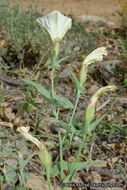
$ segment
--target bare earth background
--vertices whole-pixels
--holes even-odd
[[[103,18],[107,21],[110,21],[114,23],[114,27],[118,27],[120,26],[121,16],[123,8],[123,6],[127,0],[34,0],[34,4],[33,6],[37,5],[39,9],[45,8],[44,14],[46,14],[52,11],[57,9],[63,13],[68,14],[72,14],[77,18],[82,15],[86,15],[86,14],[94,16],[100,16],[98,17]],[[30,4],[31,0],[10,0],[11,4],[13,5],[17,2],[21,2],[22,7],[23,9],[27,7]]]

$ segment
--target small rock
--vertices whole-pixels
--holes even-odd
[[[71,73],[71,69],[69,68],[64,69],[61,73],[60,71],[60,73],[58,77],[59,77],[59,81],[67,80],[67,79],[71,78],[70,71]]]
[[[38,176],[32,173],[30,173],[30,174],[32,178],[33,179],[28,179],[26,183],[26,186],[33,189],[34,190],[36,189],[41,190],[49,190],[48,184],[46,180],[45,180],[43,176],[39,176],[38,174]],[[53,186],[51,186],[51,190],[59,190],[62,188],[56,184],[55,184],[54,188]]]
[[[85,14],[84,15],[80,15],[77,19],[80,21],[89,21],[97,23],[95,22],[101,22],[111,27],[113,27],[115,24],[114,23],[110,21],[105,19],[105,18],[97,16]]]
[[[111,60],[107,61],[103,61],[101,64],[103,68],[109,72],[113,73],[116,68],[117,68],[120,63],[120,60]]]

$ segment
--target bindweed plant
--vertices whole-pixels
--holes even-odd
[[[91,98],[86,109],[81,123],[78,129],[74,125],[75,114],[80,97],[81,93],[85,93],[84,84],[87,77],[87,73],[89,65],[93,63],[102,61],[103,57],[107,55],[106,47],[102,47],[98,48],[88,55],[83,62],[81,69],[79,73],[79,77],[77,78],[74,73],[70,73],[74,81],[76,93],[77,99],[76,97],[75,105],[68,99],[64,97],[57,95],[54,86],[54,73],[57,67],[60,67],[60,62],[67,58],[66,57],[59,60],[58,57],[60,49],[60,43],[66,33],[71,27],[72,23],[71,19],[63,15],[58,11],[53,11],[53,12],[43,17],[37,19],[37,21],[41,27],[43,32],[48,33],[49,37],[52,44],[51,55],[51,65],[52,69],[51,74],[51,91],[49,91],[39,84],[27,79],[23,79],[23,81],[35,88],[47,101],[52,107],[52,112],[55,118],[54,120],[51,120],[51,122],[56,124],[58,128],[59,145],[60,153],[60,161],[56,162],[55,166],[52,166],[52,158],[50,154],[47,150],[43,142],[41,142],[29,133],[29,128],[23,126],[18,128],[18,130],[26,139],[31,141],[38,146],[39,150],[38,154],[40,159],[46,170],[47,179],[49,187],[49,190],[51,190],[51,184],[50,177],[54,175],[58,175],[60,172],[61,179],[62,189],[67,189],[66,184],[70,183],[73,179],[77,171],[88,167],[97,164],[102,163],[98,161],[80,161],[80,157],[83,149],[86,145],[85,144],[88,138],[92,136],[94,130],[98,125],[104,116],[101,117],[97,120],[93,122],[95,111],[96,102],[101,94],[108,91],[115,91],[117,86],[107,86],[99,89]],[[71,148],[74,137],[79,135],[81,136],[81,143],[79,143],[79,148],[75,155],[75,160],[71,163],[68,162],[63,159],[63,146],[67,138],[69,138],[69,143]],[[72,108],[72,114],[66,122],[64,122],[59,119],[59,115],[60,107],[67,108]],[[60,132],[60,127],[63,127],[66,132],[63,136]],[[64,170],[68,170],[68,175],[64,178]]]

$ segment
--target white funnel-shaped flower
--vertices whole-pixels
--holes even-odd
[[[68,30],[69,29],[71,28],[72,20],[72,19],[65,16],[58,11],[56,10],[52,12],[45,16],[38,18],[37,21],[39,23],[43,30],[45,30],[49,35],[54,45],[55,41],[61,41],[64,36]]]

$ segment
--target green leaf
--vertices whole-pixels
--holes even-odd
[[[57,162],[53,168],[51,170],[51,174],[54,176],[58,175],[60,172],[60,162]],[[70,163],[67,162],[63,160],[62,163],[62,165],[64,169],[65,170],[69,171]]]
[[[85,169],[83,168],[89,167],[95,165],[101,164],[105,162],[102,161],[88,161],[84,162],[77,162],[74,164],[74,168],[73,169],[77,171],[80,170]]]
[[[53,102],[58,105],[65,108],[73,108],[74,107],[72,103],[71,104],[70,100],[66,99],[68,98],[57,96],[59,95],[55,95],[54,99],[53,97]]]
[[[37,84],[37,83],[27,79],[21,79],[28,84],[33,86],[38,92],[48,100],[50,101],[51,100],[51,96],[49,92],[43,87],[39,84]]]
[[[23,172],[23,176],[27,178],[28,179],[32,179],[32,176],[29,174],[25,172]]]
[[[30,93],[32,97],[32,98],[36,98],[36,96],[31,89],[19,89],[19,91],[27,93]]]
[[[75,85],[76,92],[80,91],[83,92],[84,88],[81,86],[79,81],[73,72],[70,72],[71,75],[74,81]]]
[[[101,161],[87,161],[85,162],[79,162],[73,163],[68,165],[68,169],[69,168],[73,167],[73,169],[71,173],[65,178],[64,183],[67,183],[71,181],[74,176],[76,172],[76,171],[81,170],[88,167],[95,165],[105,163]]]
[[[56,62],[59,64],[64,61],[68,59],[70,56],[65,56],[67,57],[62,58]]]
[[[60,66],[58,62],[59,61],[56,61],[53,66],[56,68],[59,68]]]
[[[117,165],[120,169],[124,175],[127,180],[127,174],[125,170],[122,166],[123,165],[118,164]]]
[[[73,117],[72,124],[75,128],[77,130],[79,130],[79,122],[77,118]]]
[[[62,165],[64,169],[65,170],[69,171],[72,166],[73,165],[74,165],[73,170],[75,170],[75,172],[79,170],[81,170],[87,167],[89,167],[95,165],[101,164],[105,162],[101,161],[91,161],[83,162],[69,163],[63,160]],[[53,168],[52,167],[51,173],[53,176],[58,175],[60,172],[60,162],[57,162]]]
[[[0,176],[0,181],[3,181],[4,179],[4,177],[2,176]]]
[[[25,99],[27,103],[31,105],[36,108],[40,109],[40,107],[33,101],[35,100],[30,99],[32,98],[26,97]]]
[[[30,110],[29,105],[29,104],[25,102],[26,103],[22,103],[20,104],[20,108],[19,108],[21,113],[23,113],[25,110],[28,114]]]
[[[102,120],[104,118],[104,114],[103,116],[99,118],[99,119],[92,123],[93,124],[88,125],[84,122],[85,127],[82,129],[83,131],[84,132],[90,136],[93,135],[91,133],[98,125]]]
[[[30,160],[34,155],[35,153],[31,154],[30,154],[26,160],[23,160],[23,165],[20,167],[24,168],[25,166],[26,165],[27,165]]]
[[[43,87],[41,85],[34,82],[30,80],[26,79],[21,79],[28,84],[33,86],[46,100],[47,98],[47,100],[49,103],[58,105],[62,107],[69,108],[67,107],[72,108],[73,108],[73,105],[67,98],[61,97],[57,95],[56,94],[54,98],[53,98],[50,93],[49,91],[48,91]]]
[[[16,168],[13,167],[9,165],[6,165],[7,170],[8,168],[8,173],[11,172],[16,172]]]
[[[69,126],[69,124],[67,124],[67,123],[56,120],[51,120],[52,123],[56,123],[58,126],[62,126],[66,131],[66,132],[75,134],[79,134],[79,130],[75,130],[77,129],[72,125],[73,126]]]
[[[71,129],[69,125],[64,122],[63,122],[56,120],[51,120],[52,123],[55,123],[59,126],[63,126],[61,127],[65,128],[65,130],[69,133],[71,133]]]

